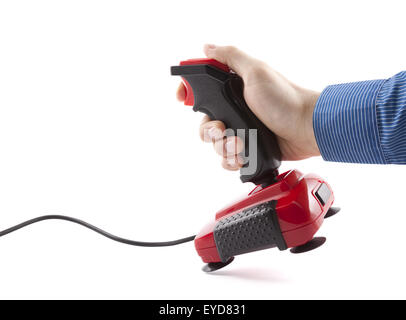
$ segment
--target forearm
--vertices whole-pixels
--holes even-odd
[[[375,80],[328,86],[321,94],[315,106],[313,114],[313,125],[315,137],[321,154],[326,161],[387,164],[391,163],[406,164],[406,72],[402,72],[387,80]]]

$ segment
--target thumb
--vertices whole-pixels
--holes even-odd
[[[217,60],[218,61],[229,66],[230,68],[242,77],[250,70],[257,60],[240,50],[235,47],[231,46],[218,46],[211,44],[206,44],[204,47],[204,52],[208,58]]]

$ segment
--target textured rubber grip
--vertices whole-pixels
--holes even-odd
[[[281,232],[275,207],[276,205],[276,199],[268,202],[246,209],[240,212],[220,220],[216,225],[214,229],[214,237],[217,249],[222,262],[226,262],[231,257],[237,255],[269,248],[277,247],[281,250],[288,249]]]
[[[171,75],[180,75],[190,86],[193,90],[194,102],[193,110],[205,113],[213,120],[219,120],[225,123],[226,127],[234,130],[234,133],[242,138],[245,143],[245,152],[256,152],[256,163],[246,163],[240,172],[242,182],[252,182],[256,184],[269,184],[273,183],[280,165],[281,153],[275,136],[253,113],[249,108],[246,103],[243,96],[243,91],[244,85],[242,79],[236,74],[231,72],[227,72],[212,65],[204,64],[200,65],[187,65],[175,66],[171,68]],[[249,139],[250,135],[255,138],[256,135],[257,148],[250,149],[249,143],[254,140]],[[249,159],[253,159],[250,154]]]

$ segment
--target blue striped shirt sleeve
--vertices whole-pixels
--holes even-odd
[[[377,115],[377,121],[382,149],[386,159],[387,163],[394,164],[406,164],[406,72],[402,72],[385,81],[377,97],[377,103],[376,107]]]
[[[313,115],[313,126],[316,139],[320,152],[324,160],[339,162],[389,164],[406,164],[406,72],[402,72],[386,80],[376,80],[334,85],[329,86],[323,90],[316,104]]]

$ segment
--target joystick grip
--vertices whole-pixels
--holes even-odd
[[[186,86],[186,95],[185,104],[194,106],[193,110],[205,113],[213,120],[220,120],[230,129],[234,129],[234,134],[240,136],[245,144],[245,152],[244,157],[248,155],[248,162],[240,169],[241,182],[252,182],[256,184],[267,185],[273,183],[277,175],[277,170],[280,165],[281,153],[275,135],[254,115],[247,105],[243,96],[244,82],[236,73],[230,72],[228,67],[215,60],[205,59],[185,60],[178,66],[171,67],[171,74],[181,76]]]

